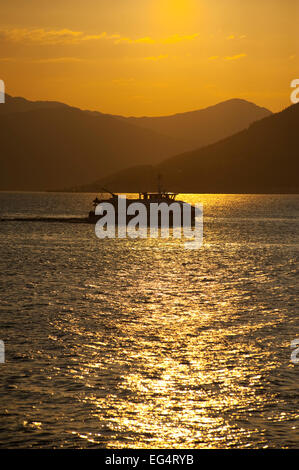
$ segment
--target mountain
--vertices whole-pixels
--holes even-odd
[[[43,108],[70,108],[70,106],[59,102],[51,101],[31,101],[21,97],[13,97],[5,93],[5,104],[0,106],[0,115],[4,115],[12,113],[20,112],[24,112],[38,109]]]
[[[177,139],[162,135],[148,129],[144,129],[110,116],[100,114],[96,115],[58,103],[44,103],[40,102],[36,104],[20,99],[13,100],[1,105],[6,111],[0,112],[0,139],[1,143],[0,166],[0,190],[53,190],[90,181],[99,176],[104,176],[115,170],[142,163],[157,163],[167,156],[174,155],[178,149],[185,150],[186,144]]]
[[[43,101],[31,101],[6,95],[6,103],[0,105],[0,136],[1,142],[0,165],[0,190],[57,190],[84,184],[106,176],[116,171],[122,171],[132,166],[145,165],[155,165],[173,155],[193,149],[199,145],[231,134],[237,130],[245,128],[254,121],[271,112],[243,100],[231,100],[203,110],[171,116],[152,118],[127,118],[105,114],[98,112],[84,111],[59,102]]]
[[[252,123],[267,116],[271,115],[270,111],[253,103],[239,99],[232,99],[204,109],[167,116],[155,117],[139,117],[122,118],[129,122],[141,127],[149,129],[171,137],[175,137],[190,143],[193,149],[208,145],[216,142],[224,138],[232,135],[246,128]]]
[[[167,159],[156,166],[145,167],[137,167],[113,174],[88,186],[89,191],[98,191],[102,186],[107,187],[116,192],[133,192],[155,190],[157,186],[157,175],[161,174],[164,187],[169,191],[203,193],[299,193],[298,179],[299,163],[298,137],[299,119],[299,104],[295,104],[281,112],[265,118],[252,124],[249,128],[216,143],[194,151],[183,153]]]

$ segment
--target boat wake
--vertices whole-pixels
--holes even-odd
[[[76,217],[0,217],[0,222],[40,222],[71,223],[84,223],[89,224],[91,223],[89,219],[85,217],[84,218]]]

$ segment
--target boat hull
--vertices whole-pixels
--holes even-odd
[[[157,224],[157,227],[161,228],[164,221],[163,226],[167,225],[170,227],[182,226],[185,224],[194,225],[195,221],[195,207],[181,201],[169,202],[161,201],[160,204],[164,203],[165,216],[163,219],[161,210],[158,211],[157,218],[153,218],[151,205],[157,206],[157,203],[153,203],[149,201],[144,201],[137,199],[126,200],[126,212],[125,219],[124,221],[123,211],[120,215],[118,201],[114,199],[106,200],[100,201],[98,205],[109,202],[114,207],[114,217],[115,225],[128,225],[138,214],[138,208],[133,215],[128,214],[128,208],[133,203],[138,203],[143,205],[146,209],[146,218],[140,226],[144,225],[147,227]],[[106,215],[106,210],[104,205],[103,209],[104,213],[101,215],[96,214],[94,210],[89,213],[88,219],[90,223],[95,223]],[[180,215],[176,216],[171,208],[171,204],[176,204],[180,209]],[[189,214],[187,217],[184,213],[184,206],[189,206]],[[169,207],[165,209],[165,204]]]

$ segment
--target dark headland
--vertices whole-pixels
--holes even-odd
[[[258,160],[255,179],[259,180],[259,169],[263,167],[263,162],[267,162],[270,177],[272,165],[268,163],[271,155],[265,155],[260,151],[267,134],[267,125],[262,124],[264,118],[271,119],[272,112],[244,100],[232,99],[201,110],[159,117],[128,118],[83,110],[57,102],[34,101],[6,96],[6,102],[0,109],[1,166],[0,179],[0,190],[51,191],[55,190],[96,191],[104,184],[114,191],[156,190],[157,172],[162,174],[165,188],[169,190],[209,192],[242,192],[248,190],[238,178],[245,162],[248,158],[253,165]],[[254,138],[254,146],[247,142],[247,132],[250,136],[259,122],[261,127]],[[281,147],[287,154],[289,142],[286,137]],[[276,151],[276,141],[281,132],[272,136],[274,151]],[[263,177],[264,188],[260,183],[256,185],[260,191],[269,187]],[[282,133],[292,130],[281,121]],[[290,182],[282,187],[289,191],[294,185]]]

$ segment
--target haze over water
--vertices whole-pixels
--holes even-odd
[[[0,314],[0,337],[6,345],[6,364],[0,364],[0,447],[204,448],[257,447],[299,447],[298,383],[299,365],[292,364],[290,342],[299,336],[298,306],[298,261],[299,195],[190,195],[183,198],[189,202],[202,202],[204,209],[204,242],[200,250],[186,250],[181,240],[117,240],[98,240],[92,225],[61,223],[7,221],[0,222],[2,303]],[[0,213],[2,217],[87,216],[94,194],[0,193]]]

